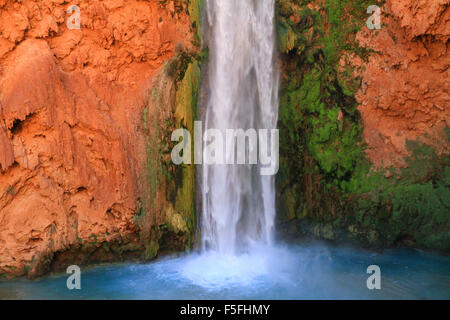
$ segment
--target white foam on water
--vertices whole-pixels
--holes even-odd
[[[295,277],[297,282],[300,269],[298,256],[294,255],[286,249],[281,247],[267,246],[259,246],[254,248],[247,253],[237,254],[221,253],[217,251],[210,251],[200,254],[196,254],[186,257],[184,261],[179,265],[179,270],[180,276],[195,285],[210,289],[220,290],[226,288],[231,288],[235,286],[247,287],[270,282],[276,283],[291,282]]]

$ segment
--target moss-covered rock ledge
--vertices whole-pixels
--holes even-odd
[[[280,236],[310,237],[339,242],[355,242],[367,247],[383,248],[402,245],[450,252],[450,163],[448,155],[438,157],[432,148],[418,141],[409,141],[407,145],[411,155],[404,160],[408,167],[402,169],[377,169],[366,159],[365,148],[361,135],[363,129],[355,97],[362,81],[355,75],[359,72],[349,64],[342,64],[344,56],[358,56],[364,62],[372,52],[356,45],[355,36],[367,19],[366,9],[373,1],[332,0],[316,1],[287,0],[277,0],[278,38],[282,64],[282,83],[279,116],[280,140],[280,171],[277,177],[278,221]],[[447,127],[447,144],[450,136]]]
[[[198,58],[194,53],[180,51],[173,59],[168,62],[158,78],[149,98],[149,106],[144,110],[143,117],[144,128],[147,139],[146,149],[147,161],[142,181],[142,189],[141,208],[135,220],[141,231],[141,240],[145,247],[145,259],[149,260],[157,256],[161,251],[166,253],[189,250],[192,246],[196,227],[195,208],[195,169],[194,165],[178,166],[174,165],[171,160],[171,151],[175,143],[171,142],[171,133],[178,128],[184,128],[193,129],[193,124],[196,113],[200,79],[200,70]]]
[[[203,57],[200,46],[200,21],[202,9],[202,0],[190,0],[187,9],[192,21],[192,29],[194,34],[193,49],[178,48],[175,56],[167,62],[157,78],[149,95],[148,104],[143,113],[142,117],[144,132],[146,139],[146,159],[145,170],[141,183],[142,196],[138,201],[140,205],[140,209],[135,218],[135,223],[140,227],[140,240],[145,249],[144,260],[151,260],[160,254],[164,254],[189,250],[193,247],[196,228],[195,199],[195,165],[178,166],[172,163],[171,152],[176,143],[171,141],[172,132],[176,129],[183,128],[193,131],[194,122],[197,116],[197,107],[200,88],[200,67]]]

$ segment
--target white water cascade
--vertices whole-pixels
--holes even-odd
[[[209,30],[208,44],[209,52],[208,87],[205,121],[205,129],[217,129],[221,130],[232,129],[276,129],[278,117],[278,71],[275,64],[275,0],[206,0],[206,26]],[[202,176],[202,211],[201,232],[202,248],[224,254],[233,254],[247,251],[252,246],[258,244],[270,244],[272,240],[275,212],[275,193],[274,176],[261,176],[259,165],[204,165]]]

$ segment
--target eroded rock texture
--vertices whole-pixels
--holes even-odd
[[[279,229],[295,236],[313,237],[341,243],[349,241],[371,247],[383,248],[404,245],[449,252],[450,246],[449,184],[450,172],[450,150],[449,67],[448,42],[450,31],[449,1],[377,0],[319,0],[315,1],[293,0],[277,0],[279,45],[282,59],[282,69],[279,116],[280,138],[280,170],[277,179]],[[375,4],[381,8],[381,30],[369,30],[366,23],[370,15],[366,10]]]
[[[378,52],[371,55],[363,76],[362,87],[357,97],[361,105],[359,109],[363,117],[364,129],[364,137],[369,147],[367,152],[370,159],[378,166],[404,166],[403,157],[409,155],[405,146],[406,139],[414,140],[421,139],[434,147],[439,154],[449,154],[450,146],[445,141],[444,128],[450,126],[450,70],[449,45],[448,40],[450,36],[450,0],[406,0],[392,1],[388,0],[382,10],[382,27],[378,32],[365,28],[358,34],[358,41],[364,46]]]
[[[191,46],[192,26],[183,1],[138,1],[132,0],[72,1],[70,5],[79,5],[81,17],[81,29],[68,29],[66,23],[71,15],[65,12],[69,3],[61,0],[25,1],[1,0],[0,5],[0,273],[38,275],[47,271],[53,260],[78,260],[53,254],[88,244],[95,250],[103,245],[106,253],[114,254],[104,244],[118,244],[117,255],[139,248],[138,231],[133,219],[139,209],[140,185],[143,167],[146,160],[145,139],[142,133],[142,112],[146,106],[153,79],[165,61],[174,56],[175,47],[187,49]]]

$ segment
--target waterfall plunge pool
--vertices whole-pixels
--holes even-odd
[[[319,245],[280,245],[273,247],[264,247],[256,248],[249,254],[223,256],[216,253],[197,254],[193,253],[174,258],[163,259],[147,264],[125,264],[103,265],[90,268],[82,268],[81,279],[81,290],[68,290],[66,284],[69,275],[65,274],[50,276],[37,280],[28,280],[24,279],[0,282],[0,299],[182,299],[262,299],[450,299],[450,258],[416,250],[408,249],[387,250],[382,254],[354,249]],[[378,265],[381,270],[381,290],[369,290],[366,283],[368,278],[367,269],[370,265]]]

